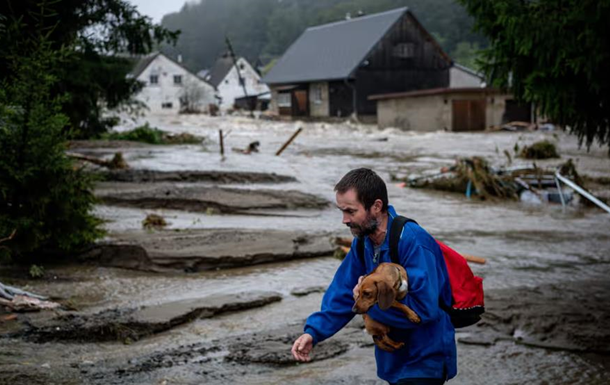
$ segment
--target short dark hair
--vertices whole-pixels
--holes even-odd
[[[356,191],[358,201],[363,204],[366,210],[369,210],[377,199],[382,200],[382,212],[386,212],[388,207],[388,196],[385,182],[372,170],[365,168],[360,168],[349,171],[336,185],[334,190],[342,194],[346,193],[348,190],[353,189]]]

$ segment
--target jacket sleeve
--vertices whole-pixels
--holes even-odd
[[[368,315],[375,320],[392,327],[405,329],[414,328],[427,323],[438,320],[441,310],[439,306],[439,295],[440,285],[438,281],[437,266],[437,257],[435,253],[426,246],[417,245],[407,252],[401,252],[401,262],[407,271],[408,281],[408,294],[401,302],[405,304],[413,310],[421,318],[421,322],[416,324],[409,321],[403,313],[394,307],[384,311],[376,305],[369,310]]]
[[[305,329],[305,333],[312,334],[314,345],[330,337],[336,333],[348,323],[355,315],[351,310],[354,304],[353,293],[353,289],[356,285],[360,276],[365,274],[365,269],[362,263],[353,251],[356,247],[355,242],[352,245],[352,249],[346,256],[335,274],[334,278],[324,296],[322,301],[321,310],[309,316],[306,322]]]

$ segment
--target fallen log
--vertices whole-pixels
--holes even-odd
[[[30,312],[35,311],[55,309],[61,307],[60,304],[55,302],[42,300],[25,295],[15,295],[12,300],[8,300],[0,297],[0,304],[5,306],[16,312]]]
[[[105,160],[81,154],[75,153],[67,153],[68,156],[75,159],[88,162],[104,167],[111,169],[125,169],[129,168],[123,157],[121,152],[117,152],[111,160]]]
[[[48,298],[43,296],[25,291],[11,286],[5,285],[0,282],[0,297],[8,300],[12,300],[16,296],[20,295],[21,296],[26,296],[34,298],[41,300],[45,300]]]

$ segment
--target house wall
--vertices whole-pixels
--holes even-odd
[[[329,88],[327,82],[322,82],[318,83],[309,83],[309,108],[310,116],[315,117],[329,117]],[[317,96],[321,96],[318,100]]]
[[[450,70],[450,83],[449,87],[452,88],[480,87],[483,82],[481,78],[459,68],[454,66]]]
[[[198,104],[202,112],[207,112],[209,104],[216,104],[215,94],[216,92],[212,86],[176,63],[162,55],[158,55],[138,77],[146,86],[134,97],[147,105],[149,114],[162,115],[171,115],[179,113],[180,109],[180,98],[185,91],[185,87],[197,87],[201,92],[202,96]],[[150,75],[158,75],[158,84],[150,84]],[[174,75],[182,75],[182,84],[174,84]],[[166,103],[171,103],[171,108],[163,108],[162,105]]]
[[[457,100],[476,100],[485,99],[486,103],[485,118],[486,118],[485,127],[500,126],[507,101],[511,96],[503,94],[492,94],[452,93],[413,97],[409,97],[379,100],[377,105],[378,115],[378,124],[381,129],[391,127],[399,128],[408,131],[430,131],[445,130],[452,131],[452,101]]]
[[[449,86],[449,69],[451,64],[437,49],[430,35],[426,33],[410,13],[406,13],[390,30],[380,41],[361,64],[355,75],[355,83],[357,95],[357,107],[359,115],[376,115],[376,102],[368,100],[369,95],[399,92],[404,92],[434,88],[444,88]],[[408,47],[409,55],[400,55],[402,51],[397,49],[400,45]]]
[[[234,65],[222,81],[218,85],[218,93],[221,98],[220,106],[221,110],[225,110],[233,108],[235,99],[244,97],[244,92],[243,88],[239,82],[239,76]],[[245,59],[241,58],[237,60],[237,65],[240,66],[240,74],[244,79],[248,96],[252,96],[262,94],[270,91],[269,87],[260,81],[260,76]]]

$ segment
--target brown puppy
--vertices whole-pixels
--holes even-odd
[[[399,343],[390,339],[388,335],[390,328],[386,325],[373,320],[365,314],[375,303],[378,303],[380,310],[386,310],[393,306],[402,311],[411,322],[418,323],[422,320],[411,308],[399,302],[407,295],[408,281],[406,270],[400,265],[392,263],[381,263],[372,273],[366,276],[360,284],[358,296],[352,310],[358,314],[363,314],[366,329],[369,334],[372,335],[375,343],[380,349],[391,352],[402,347],[404,343]]]

